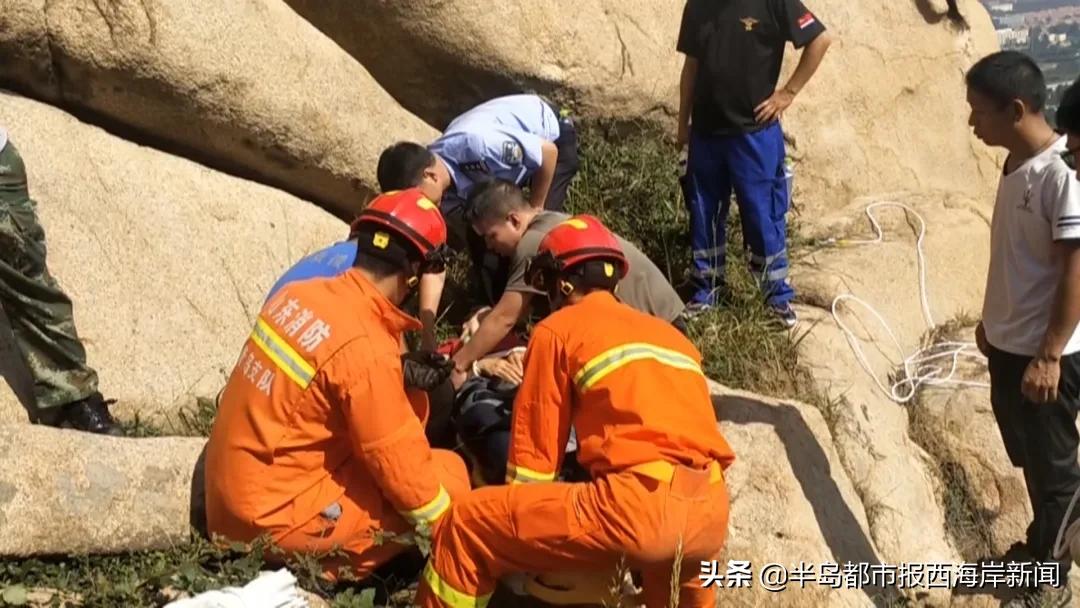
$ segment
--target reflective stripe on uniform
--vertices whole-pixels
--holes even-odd
[[[555,477],[555,473],[543,473],[518,465],[511,464],[507,465],[506,483],[511,484],[521,484],[526,483],[549,482],[554,481]]]
[[[722,276],[722,270],[715,268],[700,269],[695,267],[691,271],[691,275],[695,278],[705,279],[706,278],[717,278]],[[725,260],[721,259],[719,260],[722,262]]]
[[[591,359],[575,376],[574,381],[581,390],[587,390],[612,372],[632,362],[643,360],[652,360],[668,366],[693,372],[704,375],[698,363],[688,356],[684,354],[645,343],[632,343],[610,349]]]
[[[788,278],[789,274],[789,268],[785,267],[785,268],[774,270],[766,273],[764,279],[768,281],[780,281]]]
[[[657,460],[636,465],[626,470],[663,482],[670,483],[674,476],[677,466],[667,461]],[[716,483],[724,479],[723,469],[719,463],[715,461],[711,461],[708,470],[710,475],[709,480],[710,483]]]
[[[491,594],[480,596],[472,596],[457,590],[452,587],[441,578],[435,570],[431,561],[429,559],[422,576],[434,595],[451,608],[484,608],[490,600]]]
[[[306,389],[311,382],[316,370],[267,324],[263,319],[259,318],[251,334],[251,339],[276,365],[280,369],[302,388]]]
[[[750,262],[759,267],[762,265],[769,265],[782,258],[786,257],[787,253],[786,249],[785,249],[771,256],[761,256],[751,253],[750,256]]]
[[[726,247],[717,247],[712,249],[698,250],[693,250],[693,259],[711,259],[726,254]]]
[[[409,511],[401,511],[402,514],[414,524],[423,523],[429,525],[433,523],[450,507],[451,501],[449,495],[441,484],[438,493],[434,499],[419,508]]]

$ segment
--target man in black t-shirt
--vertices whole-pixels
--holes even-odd
[[[686,3],[677,48],[686,57],[681,78],[678,144],[689,146],[686,175],[682,183],[690,216],[693,262],[692,277],[698,289],[687,308],[696,312],[715,305],[724,288],[725,222],[733,189],[739,205],[745,241],[751,253],[751,267],[770,306],[787,327],[794,326],[796,319],[790,303],[795,293],[787,282],[786,219],[789,197],[784,161],[785,149],[779,118],[815,73],[831,41],[821,21],[798,0],[690,0]],[[783,88],[777,88],[785,46],[788,41],[804,51],[797,68]]]

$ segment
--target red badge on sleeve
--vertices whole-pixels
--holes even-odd
[[[800,30],[808,27],[816,22],[816,21],[812,13],[808,12],[798,19],[798,25]]]

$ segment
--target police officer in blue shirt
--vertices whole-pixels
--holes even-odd
[[[439,138],[425,149],[416,143],[400,142],[386,149],[379,159],[378,178],[383,191],[420,187],[429,198],[438,202],[450,230],[450,246],[457,250],[468,249],[484,293],[477,295],[489,305],[497,301],[504,289],[508,271],[507,261],[487,253],[483,241],[469,226],[464,217],[465,206],[476,183],[502,178],[519,186],[529,185],[531,204],[535,207],[559,211],[563,209],[569,186],[579,167],[577,133],[569,113],[538,95],[521,94],[496,98],[479,105],[454,119]]]
[[[690,312],[714,306],[724,293],[725,222],[733,189],[739,206],[745,240],[751,255],[751,270],[757,278],[771,308],[786,326],[794,326],[797,317],[790,305],[794,292],[787,281],[786,220],[790,194],[786,182],[784,138],[779,119],[816,71],[831,41],[821,21],[799,0],[687,0],[676,49],[685,55],[680,87],[679,144],[689,146],[683,187],[689,212],[693,263],[692,278],[698,290],[687,307]],[[782,88],[777,88],[786,42],[805,49],[792,76]]]
[[[528,180],[530,188],[530,201],[534,207],[562,211],[570,182],[578,169],[576,129],[569,115],[538,95],[521,94],[497,98],[477,106],[453,120],[440,137],[428,147],[447,167],[453,186],[442,206],[446,209],[465,202],[476,182],[502,179],[523,187]]]

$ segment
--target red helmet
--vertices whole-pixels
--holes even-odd
[[[408,267],[408,260],[419,256],[421,274],[442,272],[451,253],[446,243],[447,227],[438,207],[421,193],[419,189],[413,189],[386,192],[376,197],[359,215],[351,226],[350,239],[364,236],[358,243],[358,248],[368,254],[399,263],[404,267]]]
[[[618,265],[618,279],[624,278],[629,270],[629,264],[615,235],[606,228],[596,217],[589,215],[578,215],[568,219],[551,229],[540,243],[536,257],[530,263],[526,275],[528,282],[539,288],[545,281],[545,275],[562,274],[572,271],[589,261],[605,261]],[[616,270],[612,268],[606,266],[604,272],[610,277]]]
[[[352,224],[351,229],[354,234],[363,223],[370,222],[388,228],[408,241],[424,256],[446,244],[447,234],[447,227],[437,205],[423,195],[417,187],[412,189],[386,192],[373,199]]]

